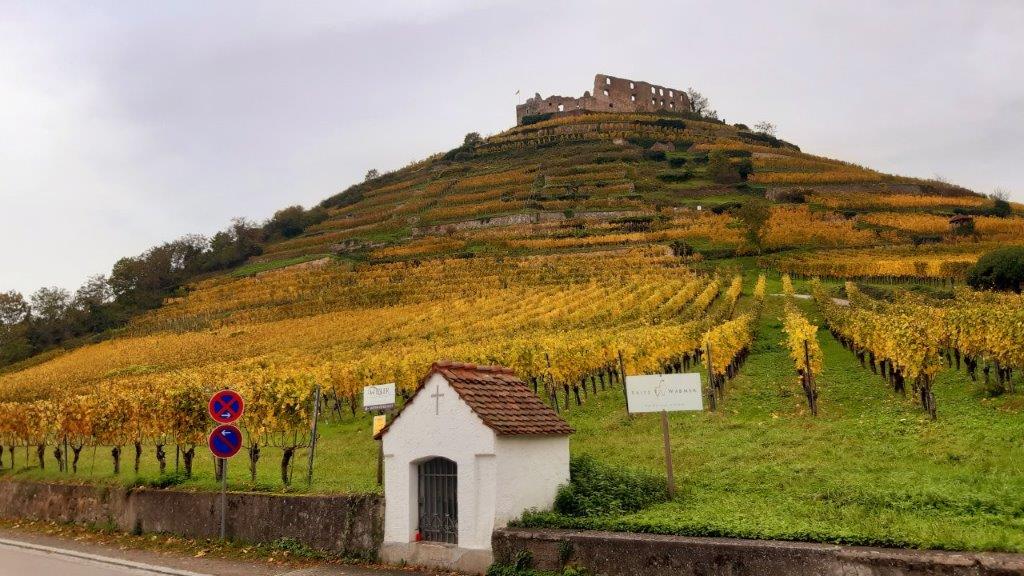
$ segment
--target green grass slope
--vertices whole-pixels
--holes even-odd
[[[865,369],[823,329],[818,332],[824,354],[825,372],[819,380],[820,417],[810,417],[783,342],[781,327],[782,298],[768,297],[753,352],[737,377],[727,385],[725,402],[719,413],[673,414],[670,421],[675,473],[680,490],[676,500],[621,517],[576,518],[545,514],[532,519],[532,524],[679,534],[803,540],[872,545],[1024,552],[1024,423],[1019,414],[1023,399],[1018,395],[985,400],[964,374],[946,370],[935,385],[941,412],[939,419],[931,422],[913,401],[893,394],[880,378]],[[568,416],[577,431],[573,449],[615,466],[644,468],[664,475],[659,419],[655,414],[627,418],[621,394],[602,394]],[[804,307],[815,316],[812,304]]]

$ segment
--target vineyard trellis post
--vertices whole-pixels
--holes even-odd
[[[318,423],[320,410],[321,394],[321,388],[319,384],[314,386],[313,402],[313,416],[311,426],[311,435],[307,475],[307,487],[311,487],[312,483],[314,460],[317,443],[318,429]]]
[[[803,381],[804,387],[810,409],[813,416],[818,416],[817,403],[817,393],[811,367],[809,348],[809,344],[806,338],[803,342],[805,367],[804,366]]]
[[[625,407],[628,420],[632,418],[632,414],[629,412],[628,401],[628,393],[626,385],[625,386],[626,373],[622,351],[618,350],[617,352],[618,356],[619,372],[620,370],[622,389],[626,403]]]
[[[710,343],[706,343],[706,358],[708,378],[709,407],[711,411],[716,411],[717,407],[716,387],[715,382],[715,377],[712,366],[712,352]]]

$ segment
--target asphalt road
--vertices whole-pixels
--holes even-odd
[[[0,544],[0,576],[52,576],[148,576],[159,575],[164,576],[168,572],[156,571],[113,565],[62,554],[28,549]]]

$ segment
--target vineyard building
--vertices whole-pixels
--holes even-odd
[[[492,562],[491,541],[493,529],[503,527],[529,509],[551,509],[559,486],[569,481],[569,436],[573,429],[507,368],[448,362],[435,363],[405,407],[376,437],[382,440],[384,459],[385,522],[381,556],[385,561],[480,573]]]
[[[517,124],[522,125],[525,119],[534,119],[594,112],[628,113],[643,112],[649,113],[662,111],[684,113],[692,110],[690,101],[685,91],[679,89],[650,84],[646,82],[614,77],[598,73],[594,80],[593,92],[584,92],[583,97],[550,96],[543,99],[539,93],[516,107]]]

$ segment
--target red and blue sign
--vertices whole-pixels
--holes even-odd
[[[211,398],[208,405],[208,410],[212,419],[221,424],[229,424],[237,420],[242,414],[244,410],[244,401],[239,393],[229,389],[216,392]]]
[[[242,435],[240,430],[234,425],[226,424],[215,428],[210,435],[208,441],[209,448],[215,457],[225,459],[230,458],[237,454],[241,448],[242,444]]]

